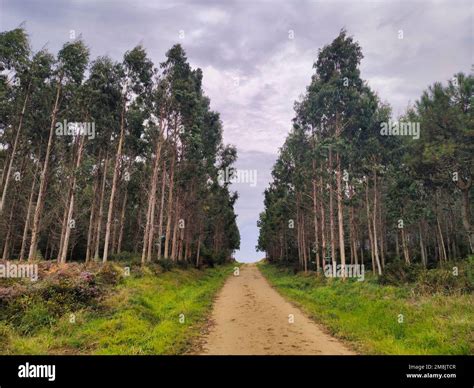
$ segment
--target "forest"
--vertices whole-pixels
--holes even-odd
[[[142,264],[157,261],[192,264],[197,267],[228,262],[241,243],[234,210],[237,194],[231,191],[229,181],[218,179],[220,171],[231,169],[238,156],[235,147],[223,144],[220,114],[210,109],[210,100],[202,91],[202,70],[191,68],[183,49],[178,43],[170,48],[162,62],[155,67],[142,46],[138,45],[125,53],[120,63],[104,55],[91,60],[88,46],[79,38],[66,42],[56,56],[44,49],[32,53],[27,31],[22,27],[0,33],[0,158],[1,162],[0,245],[3,260],[53,260],[59,262],[98,262],[140,256]]]
[[[416,101],[409,102],[401,117],[394,117],[389,101],[383,101],[361,76],[362,46],[344,29],[335,31],[335,40],[317,50],[311,41],[313,71],[309,84],[295,103],[281,92],[285,103],[276,107],[261,97],[286,77],[260,73],[253,83],[244,71],[238,86],[225,65],[218,71],[205,61],[188,59],[183,46],[194,58],[206,51],[168,41],[162,62],[155,64],[142,44],[127,50],[120,61],[106,55],[95,57],[81,36],[68,40],[54,55],[44,47],[36,52],[24,25],[0,34],[0,355],[329,355],[473,355],[474,229],[472,220],[474,128],[472,113],[474,75],[461,72],[427,86]],[[256,143],[263,132],[258,122],[265,121],[269,150],[278,130],[264,120],[277,111],[283,115],[286,105],[291,129],[278,153],[249,150],[239,144],[239,155],[252,169],[237,170],[237,146],[224,142],[224,126],[233,130],[231,138]],[[240,232],[245,245],[258,234],[258,258],[242,257]],[[258,185],[268,169],[260,162],[271,159],[273,164],[269,186]],[[235,186],[249,183],[240,201]],[[263,204],[257,210],[249,205],[262,194]],[[292,81],[301,76],[286,62]],[[243,129],[237,116],[251,120]],[[211,108],[210,95],[222,114]],[[222,98],[227,93],[235,93],[236,99]],[[285,47],[296,48],[291,38]],[[232,78],[231,90],[223,84]]]
[[[321,272],[327,263],[333,266],[362,265],[377,276],[383,275],[386,268],[392,266],[431,268],[446,267],[473,254],[474,238],[471,215],[474,142],[474,123],[472,115],[474,76],[461,73],[454,74],[451,80],[435,83],[427,88],[416,102],[412,103],[398,120],[393,119],[389,103],[382,101],[361,77],[359,67],[363,56],[361,47],[344,29],[334,41],[320,49],[311,81],[304,94],[295,104],[292,128],[280,150],[272,171],[272,181],[265,191],[265,208],[259,219],[260,234],[257,248],[265,253],[269,262],[300,270]]]

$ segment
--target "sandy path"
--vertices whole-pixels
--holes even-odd
[[[338,340],[323,332],[319,326],[308,318],[297,308],[288,302],[271,287],[255,265],[250,264],[240,267],[240,275],[231,277],[226,283],[217,298],[212,315],[213,324],[204,341],[202,354],[237,355],[284,355],[313,354],[325,355],[354,354]],[[293,323],[289,323],[291,319],[290,313],[293,317]]]

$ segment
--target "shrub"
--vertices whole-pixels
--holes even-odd
[[[39,328],[53,323],[56,319],[69,312],[86,308],[96,308],[101,297],[107,288],[115,285],[123,279],[123,273],[119,267],[110,263],[103,265],[92,266],[87,271],[83,265],[72,263],[59,266],[53,263],[49,263],[41,268],[43,275],[38,282],[33,283],[29,282],[3,283],[0,289],[0,320],[13,325],[25,333],[30,333]]]
[[[100,269],[96,276],[96,280],[97,284],[102,285],[111,285],[113,286],[117,284],[122,281],[124,276],[122,268],[119,268],[111,263],[105,263]]]
[[[172,260],[168,259],[160,259],[158,262],[161,267],[162,268],[164,272],[169,271],[173,268],[175,264],[174,263]]]
[[[110,256],[110,260],[113,261],[124,263],[126,263],[130,265],[135,264],[141,264],[141,258],[132,252],[122,251],[122,252],[114,254]]]
[[[420,272],[425,270],[421,265],[417,264],[407,264],[403,261],[397,260],[387,264],[384,269],[382,276],[380,276],[379,281],[380,284],[389,285],[402,285],[408,283],[415,282]]]
[[[393,262],[386,265],[382,276],[378,280],[380,284],[401,286],[407,284],[412,284],[415,291],[421,294],[444,293],[442,294],[463,293],[469,293],[474,291],[473,270],[474,264],[474,260],[471,258],[465,261],[445,263],[444,268],[427,269],[417,264],[412,264],[408,265],[400,261]],[[457,267],[457,275],[454,274],[454,267]]]

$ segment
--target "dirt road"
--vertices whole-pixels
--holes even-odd
[[[340,342],[322,331],[320,327],[308,318],[297,308],[288,302],[273,289],[254,264],[248,264],[241,267],[239,276],[233,276],[226,282],[215,303],[212,315],[212,325],[203,345],[202,354],[223,355],[328,355],[353,354],[349,349]]]

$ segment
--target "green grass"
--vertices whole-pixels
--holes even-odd
[[[185,270],[176,269],[157,275],[145,269],[143,275],[128,277],[104,300],[100,309],[84,309],[66,314],[49,326],[41,327],[31,334],[23,335],[10,325],[0,322],[0,353],[7,354],[181,354],[189,350],[206,323],[214,297],[232,271],[233,265],[227,265],[201,271],[193,269]],[[34,313],[41,315],[42,306],[38,306]],[[71,313],[75,313],[75,323],[70,322]],[[179,321],[184,317],[184,323]]]
[[[367,278],[364,282],[350,281],[343,282],[339,279],[317,279],[315,274],[307,275],[301,274],[295,275],[286,270],[267,264],[259,264],[260,269],[264,275],[278,291],[303,309],[307,314],[327,328],[335,336],[347,341],[357,351],[363,354],[474,354],[474,300],[472,295],[433,295],[423,296],[414,294],[408,285],[403,287],[385,286],[376,283],[374,279]],[[403,323],[399,323],[399,314],[403,314]]]

